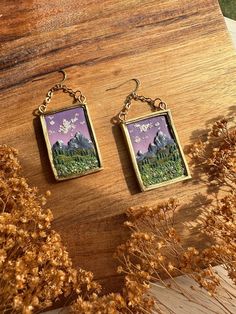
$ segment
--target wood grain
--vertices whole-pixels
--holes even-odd
[[[159,300],[160,308],[163,314],[167,314],[171,313],[176,314],[197,314],[201,313],[206,314],[213,313],[218,314],[229,313],[235,313],[236,307],[236,303],[235,298],[230,297],[230,293],[234,295],[235,289],[234,285],[227,275],[227,273],[222,266],[215,267],[215,269],[219,275],[221,287],[219,286],[217,298],[211,296],[192,279],[185,275],[175,278],[175,283],[179,286],[173,286],[173,280],[166,280],[166,284],[172,282],[172,288],[168,288],[160,283],[156,284],[152,282],[151,287],[151,293]],[[44,312],[44,314],[69,314],[69,309],[65,307],[55,310]],[[183,295],[183,291],[189,296],[187,297]],[[153,314],[158,312],[154,311]],[[181,292],[179,288],[181,286]]]
[[[109,291],[119,289],[121,278],[115,274],[115,265],[112,256],[116,246],[126,239],[126,232],[122,225],[124,218],[124,212],[127,207],[142,204],[153,204],[174,195],[184,203],[190,202],[190,206],[184,206],[177,216],[178,226],[181,231],[183,222],[196,220],[200,208],[206,201],[205,197],[206,189],[197,179],[197,173],[190,181],[169,186],[143,193],[139,189],[120,129],[110,123],[111,118],[120,110],[124,98],[132,87],[132,83],[126,85],[117,90],[106,92],[107,88],[117,85],[133,77],[139,78],[142,83],[140,93],[153,97],[160,97],[167,102],[171,110],[183,148],[203,134],[209,122],[220,116],[232,113],[236,102],[236,57],[216,0],[163,0],[95,1],[89,0],[21,1],[5,0],[0,3],[0,25],[1,45],[0,56],[1,124],[0,128],[1,142],[18,148],[24,173],[28,178],[30,184],[38,186],[41,192],[52,190],[52,196],[49,203],[55,216],[54,228],[59,231],[76,265],[93,271],[98,279],[102,280]],[[49,163],[39,120],[32,114],[42,101],[48,89],[62,78],[57,71],[62,68],[67,70],[68,76],[67,85],[72,88],[80,88],[86,96],[104,163],[104,170],[98,173],[72,180],[58,183],[54,181]],[[190,234],[186,234],[186,244],[194,243],[201,247],[206,245],[196,229]],[[66,95],[58,94],[49,106],[55,109],[72,103]],[[149,108],[140,103],[132,107],[130,118],[149,112]]]
[[[234,284],[229,278],[225,269],[221,266],[217,266],[215,269],[219,276],[221,287],[219,287],[217,297],[212,297],[192,279],[187,276],[180,276],[176,278],[176,282],[179,287],[181,287],[181,292],[177,289],[170,289],[160,285],[153,284],[151,290],[152,292],[158,299],[163,306],[161,306],[161,310],[165,313],[186,314],[197,314],[201,313],[206,314],[213,313],[218,314],[229,313],[235,313],[236,309],[236,303],[235,298],[230,297],[230,293],[234,294],[235,290]],[[187,297],[183,295],[182,291],[189,296]],[[167,282],[171,282],[168,279]]]

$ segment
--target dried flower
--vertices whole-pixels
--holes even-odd
[[[4,311],[29,314],[36,310],[47,308],[49,306],[62,295],[66,296],[76,291],[85,293],[87,295],[100,289],[99,285],[93,281],[92,274],[79,269],[78,272],[73,269],[71,261],[58,233],[51,228],[51,222],[53,218],[51,210],[41,207],[46,204],[46,197],[37,194],[37,189],[29,187],[25,178],[20,176],[20,166],[17,157],[17,151],[4,145],[0,147],[0,207],[1,205],[0,217],[0,312],[4,314]],[[46,191],[46,196],[50,195],[50,191]]]
[[[60,296],[78,295],[70,308],[71,313],[90,314],[141,314],[150,313],[155,309],[157,313],[163,313],[159,308],[158,296],[152,296],[150,289],[150,282],[157,282],[171,289],[179,290],[184,296],[189,294],[175,281],[175,276],[184,274],[192,278],[211,295],[215,296],[220,285],[220,278],[211,265],[222,264],[236,285],[236,217],[236,130],[229,127],[229,120],[222,119],[215,123],[204,141],[200,140],[191,147],[190,154],[197,170],[201,169],[205,181],[208,186],[214,185],[218,192],[212,195],[211,200],[203,209],[199,222],[199,227],[212,243],[205,250],[199,250],[194,247],[184,247],[183,242],[175,228],[174,215],[179,205],[177,200],[173,198],[154,206],[145,206],[133,207],[127,210],[127,220],[124,225],[130,230],[130,235],[125,243],[118,247],[115,256],[120,264],[116,271],[124,276],[124,285],[121,293],[113,293],[101,296],[101,286],[93,280],[93,274],[82,269],[74,270],[71,261],[58,233],[51,229],[52,214],[50,210],[42,208],[51,192],[47,191],[45,196],[38,196],[36,188],[30,188],[25,179],[20,176],[20,167],[15,150],[6,146],[0,146],[0,198],[2,209],[0,216],[0,312],[8,311],[29,314],[36,310],[43,309],[51,305]],[[166,283],[165,278],[172,279]],[[232,299],[236,297],[231,294]]]
[[[132,313],[143,313],[150,312],[154,307],[154,300],[158,307],[158,297],[148,296],[148,285],[150,281],[158,282],[169,287],[173,285],[183,294],[188,295],[174,280],[175,276],[184,274],[192,278],[208,291],[210,295],[215,295],[220,284],[220,278],[211,265],[223,264],[228,272],[230,278],[236,283],[236,245],[234,239],[236,239],[236,195],[235,191],[236,183],[236,129],[229,129],[229,120],[223,119],[214,124],[205,141],[200,141],[192,146],[190,153],[197,169],[202,168],[202,176],[207,175],[207,184],[213,185],[217,184],[218,192],[216,202],[212,196],[211,202],[203,209],[199,226],[204,234],[208,236],[212,244],[206,249],[199,251],[194,247],[183,247],[183,242],[177,233],[174,224],[174,215],[179,203],[173,199],[153,207],[140,206],[136,208],[132,207],[127,212],[128,220],[124,225],[130,229],[130,237],[127,242],[118,248],[116,255],[122,266],[118,266],[118,272],[125,274],[125,286],[123,295]],[[227,194],[221,197],[221,188],[226,188]],[[163,278],[171,278],[172,284],[163,282]]]

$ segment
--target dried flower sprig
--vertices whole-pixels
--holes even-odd
[[[222,189],[226,195],[222,196],[218,192],[216,201],[210,202],[204,208],[201,217],[201,222],[199,226],[204,234],[212,241],[212,245],[201,251],[193,247],[185,248],[175,229],[174,222],[174,215],[178,205],[177,201],[172,199],[155,207],[140,207],[128,209],[127,215],[129,219],[126,223],[131,233],[130,239],[123,245],[118,248],[117,256],[122,266],[118,267],[118,272],[124,273],[126,282],[132,282],[132,289],[129,285],[125,287],[134,291],[131,295],[127,289],[123,295],[130,296],[133,313],[144,313],[152,309],[154,298],[158,307],[158,297],[148,296],[148,290],[151,281],[167,285],[163,278],[172,278],[168,283],[172,288],[177,289],[188,298],[188,292],[183,290],[176,282],[174,277],[181,274],[189,276],[199,283],[200,287],[205,288],[211,296],[216,296],[217,289],[220,285],[220,278],[211,265],[223,264],[227,271],[230,278],[236,283],[236,247],[234,239],[236,239],[236,197],[235,193],[236,173],[236,130],[229,128],[229,120],[223,119],[214,124],[211,131],[207,135],[207,140],[196,143],[191,149],[191,155],[196,166],[202,169],[207,176],[208,184],[217,185],[218,191]],[[152,303],[150,307],[143,303],[142,298],[149,299]],[[138,300],[137,304],[142,305],[139,309],[133,300]]]
[[[209,183],[215,185],[219,188],[227,187],[230,189],[235,189],[236,179],[236,128],[231,126],[233,120],[224,118],[214,123],[211,130],[207,133],[206,140],[200,140],[196,143],[190,148],[190,155],[193,161],[193,166],[201,169],[203,173],[207,175]]]
[[[213,245],[204,251],[205,255],[205,260],[210,263],[214,262],[219,264],[223,264],[227,270],[230,278],[236,283],[236,246],[235,242],[236,236],[236,195],[235,191],[236,185],[236,128],[232,126],[232,119],[222,119],[213,124],[212,130],[208,133],[208,140],[204,142],[202,140],[201,148],[193,146],[191,151],[193,159],[196,165],[202,164],[209,177],[209,181],[217,184],[219,191],[215,200],[211,205],[205,208],[201,216],[201,226],[204,233],[213,240]]]
[[[71,262],[58,234],[51,229],[52,214],[50,210],[44,209],[47,197],[38,195],[37,190],[29,187],[25,179],[20,176],[20,169],[16,151],[5,146],[0,147],[0,198],[2,209],[0,215],[0,311],[4,312],[11,311],[17,313],[31,313],[36,309],[42,309],[50,305],[62,295],[78,296],[70,308],[71,313],[90,314],[100,313],[105,314],[142,314],[151,313],[155,307],[157,313],[163,313],[163,305],[157,296],[152,295],[150,288],[152,282],[163,285],[180,292],[192,301],[194,297],[181,287],[175,279],[175,276],[184,274],[192,278],[215,298],[221,280],[211,265],[222,264],[228,272],[229,276],[236,285],[236,247],[234,239],[236,238],[236,196],[235,192],[236,174],[236,130],[229,127],[229,120],[223,119],[214,124],[205,141],[200,141],[192,146],[190,154],[196,166],[206,174],[208,184],[214,185],[219,193],[212,195],[211,202],[207,203],[203,210],[199,225],[203,233],[208,236],[212,244],[207,248],[201,251],[194,247],[183,247],[183,242],[175,228],[174,216],[179,205],[177,200],[171,199],[154,207],[142,206],[127,210],[128,221],[124,224],[130,229],[130,236],[126,243],[118,247],[115,257],[121,262],[117,272],[124,275],[124,286],[122,292],[100,296],[101,287],[93,279],[93,274],[80,269],[77,271],[73,269]],[[220,190],[225,191],[223,196]],[[165,278],[172,279],[166,282]],[[230,296],[235,299],[235,294]]]
[[[75,293],[86,296],[99,291],[100,286],[94,282],[91,273],[81,270],[76,271],[72,266],[72,263],[58,233],[51,228],[51,222],[53,217],[50,209],[45,209],[46,197],[51,195],[48,191],[45,196],[38,195],[37,189],[29,187],[25,179],[20,174],[20,166],[17,157],[17,150],[4,146],[0,146],[0,228],[0,312],[3,313],[7,312],[28,314],[37,309],[44,309],[53,304],[61,295],[66,296]]]

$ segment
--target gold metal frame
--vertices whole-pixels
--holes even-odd
[[[60,108],[61,109],[46,112],[40,115],[40,119],[44,136],[47,148],[48,155],[53,173],[56,180],[58,181],[62,181],[79,177],[96,172],[101,171],[103,168],[101,155],[100,151],[94,130],[87,105],[79,102],[72,106]],[[53,161],[52,150],[51,144],[49,138],[48,131],[45,119],[45,116],[72,109],[76,109],[74,108],[83,108],[84,110],[86,122],[90,133],[90,135],[95,147],[95,151],[96,151],[99,164],[99,167],[94,169],[89,170],[82,173],[73,175],[63,178],[64,177],[59,177]]]
[[[190,172],[178,137],[174,124],[170,110],[162,110],[157,112],[156,112],[141,116],[140,116],[136,118],[121,122],[120,124],[130,155],[135,173],[138,180],[138,182],[142,191],[146,191],[165,186],[174,183],[189,179],[191,178]],[[143,183],[139,169],[137,163],[136,158],[131,140],[127,126],[127,125],[135,122],[139,122],[145,119],[153,117],[160,116],[161,115],[166,115],[167,119],[168,126],[170,129],[172,135],[177,145],[186,171],[186,175],[160,183],[151,185],[146,187]]]

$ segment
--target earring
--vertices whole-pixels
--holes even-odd
[[[63,75],[63,80],[59,83],[54,85],[48,92],[44,101],[38,108],[38,114],[40,118],[49,158],[52,169],[56,180],[60,181],[73,178],[78,177],[101,170],[102,168],[102,163],[99,149],[87,106],[85,96],[78,90],[74,91],[63,84],[67,76],[64,70],[60,71]],[[73,104],[67,107],[56,110],[47,112],[47,108],[55,91],[61,91],[68,94],[73,98]]]
[[[126,98],[122,109],[119,113],[113,120],[114,124],[119,124],[122,130],[130,155],[135,173],[142,192],[166,185],[191,178],[188,166],[186,162],[172,118],[170,110],[167,109],[167,105],[159,98],[152,99],[152,98],[141,96],[136,93],[140,85],[139,79],[132,79],[128,81],[134,81],[136,85],[134,89]],[[132,101],[138,101],[149,104],[153,112],[127,121],[127,117]],[[107,90],[116,89],[128,82],[125,82],[116,87],[111,88]]]

